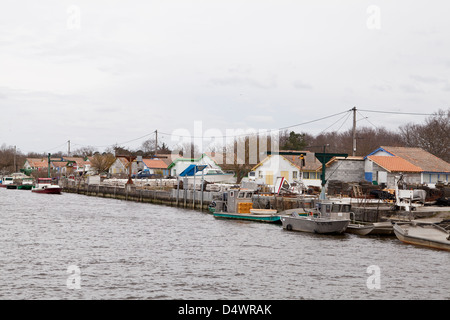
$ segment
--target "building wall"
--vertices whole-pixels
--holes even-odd
[[[362,160],[335,160],[330,166],[326,168],[326,180],[337,180],[345,182],[356,182],[363,181],[365,176],[364,174],[365,170],[365,162]]]
[[[373,181],[377,181],[377,184],[380,176],[379,172],[386,172],[387,177],[387,181],[386,184],[387,188],[395,188],[395,176],[399,176],[401,174],[398,172],[387,172],[386,170],[375,163],[373,163],[373,172],[372,170],[373,177]],[[420,184],[421,182],[421,173],[403,173],[403,180],[408,184]]]

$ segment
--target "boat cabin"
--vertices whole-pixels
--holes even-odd
[[[4,177],[2,181],[3,186],[4,185],[8,185],[13,184],[14,181],[12,180],[14,180],[13,177]]]
[[[254,191],[250,190],[238,189],[231,189],[226,191],[223,195],[221,200],[215,201],[217,203],[216,212],[242,213],[250,213],[250,209],[252,209],[253,203],[252,199]]]
[[[345,218],[350,219],[351,207],[351,203],[335,202],[331,200],[321,200],[316,203],[316,206],[317,210],[321,212],[321,215],[328,217],[337,218]]]

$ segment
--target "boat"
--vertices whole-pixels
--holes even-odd
[[[399,240],[405,243],[433,248],[450,251],[450,235],[449,231],[438,225],[433,223],[423,223],[415,221],[409,222],[397,222],[393,227],[394,232]]]
[[[36,183],[36,184],[32,189],[31,191],[36,193],[53,194],[61,194],[61,192],[62,188],[57,185],[53,185],[52,183],[52,179],[50,178],[39,178]]]
[[[361,223],[356,221],[355,219],[355,215],[353,212],[349,213],[354,215],[352,220],[345,231],[347,233],[355,234],[364,236],[368,234],[373,230],[375,226],[371,223]]]
[[[288,211],[292,211],[289,215],[285,215],[285,211],[281,218],[283,229],[290,231],[297,231],[314,233],[323,234],[340,234],[344,232],[347,228],[350,222],[350,219],[342,218],[333,218],[329,216],[323,215],[319,210],[306,212],[299,210],[292,209]]]
[[[279,224],[281,223],[280,216],[277,212],[277,210],[252,208],[253,204],[252,198],[254,192],[253,190],[237,189],[230,189],[223,194],[222,200],[218,200],[213,202],[209,209],[215,218],[239,220],[245,220],[259,222],[274,223]]]
[[[206,167],[201,171],[196,172],[192,175],[187,175],[186,177],[191,180],[195,178],[200,183],[202,179],[207,182],[210,183],[230,183],[235,179],[234,174],[235,173],[229,173],[225,172],[220,169],[208,167]]]
[[[17,187],[18,189],[23,190],[31,190],[33,188],[34,180],[33,178],[25,178],[22,180],[22,184]]]
[[[345,232],[348,233],[360,235],[368,235],[373,230],[375,226],[372,224],[367,224],[353,223],[349,223]]]
[[[386,222],[376,222],[372,223],[374,227],[372,231],[368,234],[371,235],[394,236],[393,223],[389,221],[384,221]]]
[[[8,186],[13,184],[14,183],[14,179],[13,177],[7,176],[8,177],[3,177],[2,182],[0,186],[1,187],[8,188]]]
[[[251,213],[247,214],[239,213],[231,213],[215,212],[213,214],[215,218],[230,219],[243,220],[247,220],[259,222],[274,223],[281,223],[280,218],[280,216],[276,214],[257,214]]]

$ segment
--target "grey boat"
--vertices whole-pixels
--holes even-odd
[[[354,223],[350,223],[345,231],[346,233],[350,233],[360,235],[366,235],[373,231],[374,227],[374,225],[372,224],[364,224]]]
[[[398,223],[394,224],[394,230],[395,234],[400,241],[411,244],[433,248],[450,251],[450,233],[444,228],[436,224],[428,223],[421,223],[412,221],[414,222]]]
[[[311,209],[300,208],[296,209],[287,210],[281,213],[281,222],[284,229],[288,230],[324,234],[339,234],[344,232],[350,224],[350,205],[339,203],[335,203],[327,200],[323,200],[318,204],[317,208]]]
[[[282,216],[281,219],[282,225],[284,229],[289,230],[306,232],[324,234],[339,234],[344,232],[348,226],[351,220],[343,219],[333,219],[328,217],[308,216],[304,216],[297,213],[292,213],[288,216]]]

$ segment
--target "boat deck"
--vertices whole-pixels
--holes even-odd
[[[408,236],[427,239],[435,241],[443,241],[448,235],[448,234],[430,224],[431,225],[423,224],[418,224],[415,226],[402,226],[403,230],[408,230]]]

